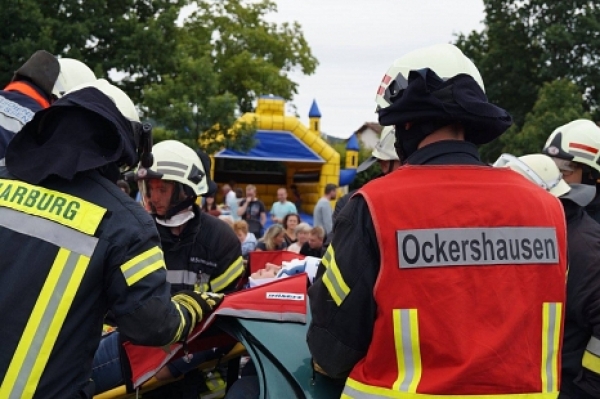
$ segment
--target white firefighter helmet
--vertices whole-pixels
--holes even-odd
[[[535,184],[556,197],[569,199],[581,206],[586,206],[593,200],[596,191],[595,187],[586,185],[578,184],[569,185],[562,177],[562,175],[556,163],[549,156],[542,154],[531,154],[522,156],[518,158],[510,154],[502,154],[494,164],[495,167],[508,167],[517,172]]]
[[[93,87],[99,90],[113,101],[123,116],[124,116],[129,120],[135,122],[140,122],[140,118],[134,103],[124,91],[104,79],[95,79],[92,81],[88,81],[72,88],[69,92],[73,92],[79,90],[89,87]]]
[[[578,119],[559,127],[552,132],[545,144],[542,152],[549,156],[563,160],[560,167],[566,170],[570,170],[569,162],[575,162],[586,165],[600,173],[600,127],[590,120],[582,119]]]
[[[382,131],[379,141],[372,152],[371,156],[360,164],[357,169],[357,174],[369,168],[372,164],[378,160],[391,161],[395,161],[399,160],[395,147],[395,131],[394,126],[386,126]]]
[[[484,92],[484,84],[479,71],[472,61],[463,54],[462,51],[452,44],[439,44],[413,51],[395,60],[384,76],[377,91],[376,100],[379,109],[388,107],[391,103],[390,98],[396,95],[407,87],[409,74],[411,70],[416,70],[428,68],[435,72],[441,79],[448,79],[460,74],[467,74],[473,77]]]
[[[61,98],[66,93],[71,91],[76,87],[89,82],[95,81],[96,77],[92,70],[84,63],[75,59],[69,58],[59,58],[58,60],[60,67],[60,71],[51,93],[58,98]]]
[[[200,196],[204,194],[208,191],[208,184],[204,167],[198,155],[193,149],[178,141],[174,140],[166,140],[153,145],[152,152],[154,158],[152,166],[148,169],[140,168],[137,172],[137,179],[143,181],[153,179],[158,179],[172,181],[180,183],[191,190],[190,194],[194,196]]]

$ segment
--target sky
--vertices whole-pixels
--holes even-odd
[[[314,75],[306,76],[296,72],[289,77],[299,84],[298,91],[292,102],[302,121],[308,124],[308,113],[312,102],[315,98],[322,114],[321,125],[322,132],[335,137],[346,138],[368,121],[376,121],[375,106],[375,93],[384,74],[395,59],[410,51],[429,45],[453,42],[456,34],[482,30],[484,17],[483,0],[415,0],[276,0],[279,12],[266,16],[270,22],[299,22],[308,43],[319,64]]]

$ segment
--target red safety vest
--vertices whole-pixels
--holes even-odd
[[[373,293],[378,308],[371,343],[366,356],[354,367],[346,384],[343,398],[514,398],[543,399],[556,398],[559,387],[563,310],[566,286],[566,225],[562,207],[558,200],[512,171],[479,166],[408,166],[367,185],[361,190],[373,219],[381,256],[381,267]]]

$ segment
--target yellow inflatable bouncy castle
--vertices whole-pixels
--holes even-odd
[[[225,149],[214,154],[214,180],[221,185],[233,181],[242,189],[249,183],[257,187],[258,198],[262,200],[269,209],[273,202],[277,201],[276,194],[278,188],[285,187],[288,191],[288,200],[301,203],[301,210],[311,215],[318,199],[323,195],[326,184],[332,183],[339,186],[344,184],[340,184],[340,155],[320,137],[320,113],[316,103],[313,103],[309,113],[309,127],[305,126],[297,117],[285,115],[285,99],[272,96],[262,96],[258,100],[255,112],[245,114],[240,117],[239,122],[255,123],[257,131],[255,137],[255,146],[246,153]],[[279,162],[281,167],[278,173],[250,170],[232,170],[229,160],[250,161]],[[353,170],[348,170],[353,178],[356,168],[355,164],[350,166]],[[349,179],[344,178],[344,183]]]

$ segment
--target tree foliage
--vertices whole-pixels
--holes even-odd
[[[125,77],[117,83],[138,103],[146,116],[158,121],[157,139],[177,138],[194,147],[198,147],[198,138],[205,144],[205,149],[211,152],[223,146],[240,149],[248,148],[252,143],[253,126],[233,125],[240,113],[251,111],[256,97],[263,94],[275,94],[289,101],[297,91],[297,84],[287,76],[293,69],[311,75],[318,65],[297,23],[278,24],[267,21],[266,16],[278,10],[273,0],[202,0],[193,2],[198,8],[178,27],[176,22],[181,10],[191,0],[60,0],[55,2],[32,0],[0,0],[2,11],[0,31],[0,60],[1,82],[7,83],[15,70],[36,50],[44,49],[54,54],[78,59],[89,65],[99,78]]]
[[[523,127],[517,135],[516,129],[512,129],[500,138],[504,150],[518,156],[530,153],[540,152],[549,135],[558,127],[576,119],[584,118],[588,119],[592,116],[585,111],[583,97],[579,87],[569,80],[559,79],[552,82],[544,84],[539,93],[538,99],[531,112],[527,114]]]
[[[266,14],[277,11],[275,5],[271,0],[256,2],[245,2],[238,0],[222,1],[199,1],[197,11],[190,15],[179,32],[173,70],[161,76],[160,82],[146,87],[143,106],[148,115],[160,121],[165,129],[175,132],[175,136],[189,143],[200,142],[206,151],[212,152],[224,147],[243,150],[251,147],[253,126],[233,124],[240,113],[251,111],[256,97],[262,94],[273,94],[290,100],[297,91],[297,84],[286,75],[295,67],[307,74],[313,73],[317,64],[303,36],[298,24],[276,24],[265,21]]]
[[[529,142],[526,138],[516,139],[530,120],[528,115],[541,100],[543,86],[558,79],[576,83],[579,92],[584,94],[584,108],[588,111],[595,111],[600,103],[600,72],[598,63],[600,59],[600,9],[595,2],[580,0],[565,1],[531,0],[517,2],[510,0],[484,0],[485,15],[483,32],[474,31],[467,35],[462,34],[457,37],[456,43],[478,66],[486,85],[486,92],[490,100],[508,110],[514,118],[515,125],[507,136],[515,140],[509,148],[521,153],[523,149],[515,147],[519,143],[524,144]],[[482,148],[482,156],[488,160],[495,159],[508,143],[505,137]],[[572,91],[558,90],[566,95]],[[560,107],[560,101],[551,103]],[[554,112],[561,112],[559,107]]]
[[[55,1],[23,0],[0,0],[2,15],[0,19],[0,52],[3,56],[0,60],[0,82],[7,83],[12,77],[12,73],[37,50],[44,49],[56,55],[79,59],[89,65],[99,77],[109,78],[108,71],[113,70],[127,74],[132,77],[122,84],[132,98],[139,100],[143,86],[157,80],[160,74],[172,68],[177,27],[175,21],[185,0],[63,0]]]
[[[198,1],[198,10],[190,16],[184,27],[185,34],[197,40],[189,44],[197,46],[204,41],[211,42],[211,49],[204,53],[214,65],[218,85],[222,90],[226,89],[237,98],[237,103],[241,112],[251,111],[255,97],[264,94],[274,94],[290,101],[297,92],[297,84],[286,75],[297,67],[303,74],[312,74],[316,69],[317,61],[311,52],[298,23],[286,23],[278,24],[266,21],[265,16],[278,10],[273,0],[264,0],[256,2],[247,2],[238,0]]]

